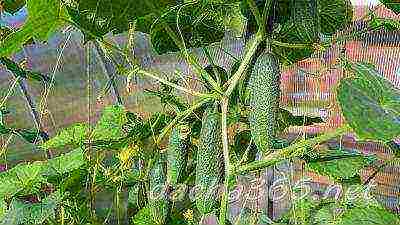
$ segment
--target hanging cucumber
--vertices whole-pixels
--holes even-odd
[[[217,107],[208,107],[204,113],[203,118],[198,151],[197,153],[196,176],[196,204],[197,208],[203,215],[211,213],[216,208],[218,197],[218,188],[222,178],[223,172],[223,154],[221,146],[221,122]]]
[[[187,161],[187,155],[188,145],[187,140],[190,132],[190,128],[187,124],[177,126],[177,127],[173,130],[169,139],[169,145],[167,151],[167,180],[168,184],[172,186],[175,189],[178,183],[180,183],[185,173]]]
[[[277,130],[277,114],[279,110],[280,90],[280,76],[279,63],[275,56],[268,52],[263,52],[257,59],[250,76],[248,86],[250,94],[250,103],[251,111],[249,117],[250,127],[253,139],[258,149],[264,153],[266,153],[271,150],[273,142],[276,136]]]
[[[170,209],[169,201],[167,196],[166,175],[165,170],[166,168],[164,156],[161,154],[159,158],[155,161],[152,168],[149,173],[149,184],[150,190],[149,201],[149,205],[152,217],[155,224],[160,225],[165,224],[166,220],[167,220]]]

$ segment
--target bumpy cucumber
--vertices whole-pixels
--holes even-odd
[[[149,205],[153,221],[158,225],[165,224],[170,210],[170,206],[167,194],[166,183],[166,177],[165,168],[166,170],[165,160],[162,154],[159,159],[155,161],[153,166],[149,174],[149,184],[150,190],[149,201]]]
[[[216,207],[218,198],[217,194],[219,185],[221,181],[223,173],[223,154],[221,146],[221,123],[220,116],[217,109],[214,107],[208,107],[203,116],[198,152],[197,153],[196,176],[196,205],[198,210],[203,214],[210,214]]]
[[[265,153],[269,151],[272,147],[273,141],[276,135],[278,127],[277,126],[277,114],[279,110],[280,90],[280,77],[279,62],[273,54],[264,51],[257,59],[250,76],[248,86],[250,93],[250,103],[251,111],[249,117],[250,127],[253,139],[259,150]]]
[[[187,139],[190,131],[190,127],[186,125],[180,125],[174,128],[169,139],[169,145],[167,151],[167,181],[174,189],[184,176],[187,162],[187,147],[188,149]]]

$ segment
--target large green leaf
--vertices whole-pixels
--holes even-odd
[[[2,6],[5,12],[7,12],[13,14],[17,12],[25,5],[26,1],[27,0],[3,0],[2,2]]]
[[[333,34],[351,24],[353,19],[353,7],[350,0],[317,0],[318,15],[320,28],[322,33],[329,35]]]
[[[307,163],[307,167],[311,170],[321,175],[327,176],[332,179],[339,182],[346,182],[359,181],[359,174],[360,170],[374,163],[376,158],[369,156],[365,156],[359,153],[348,152],[341,150],[328,150],[320,153],[315,152],[311,157],[306,159]]]
[[[35,162],[28,164],[19,164],[6,172],[0,174],[1,181],[0,184],[0,197],[8,196],[12,196],[18,193],[24,194],[35,193],[40,189],[40,185],[47,180],[42,176],[42,172],[44,167],[44,162]]]
[[[217,7],[213,12],[208,10],[208,5],[202,5],[202,3],[199,3],[191,5],[185,7],[172,10],[158,20],[156,22],[154,28],[150,33],[152,46],[158,54],[162,54],[170,52],[176,52],[181,50],[175,41],[181,42],[181,37],[179,33],[180,31],[187,48],[204,46],[222,40],[225,28],[223,22],[218,14],[219,11]],[[170,36],[173,34],[177,39],[175,40]]]
[[[6,213],[2,221],[0,216],[0,224],[4,225],[35,224],[43,224],[46,220],[50,218],[54,218],[56,214],[56,210],[62,199],[60,192],[55,192],[50,195],[42,200],[42,202],[38,203],[25,203],[16,199],[13,199],[10,205],[10,209]]]
[[[399,216],[392,213],[386,209],[381,206],[373,204],[362,204],[347,210],[344,213],[334,224],[337,225],[387,225],[392,224],[390,225],[400,224],[400,220]]]
[[[135,215],[132,220],[133,224],[134,225],[157,225],[153,220],[151,210],[152,209],[148,206],[147,206],[143,208],[136,214]]]
[[[68,8],[68,12],[72,19],[76,24],[85,34],[85,39],[88,40],[95,38],[100,38],[109,32],[120,33],[128,30],[130,26],[129,24],[138,19],[140,24],[144,23],[144,27],[152,25],[146,18],[150,16],[149,20],[151,21],[153,17],[150,15],[158,15],[167,8],[178,3],[176,0],[76,0],[77,4],[71,4]]]
[[[63,147],[71,145],[75,147],[81,146],[88,137],[90,128],[87,124],[83,123],[77,123],[79,124],[72,125],[72,126],[62,130],[59,134],[42,144],[41,147],[45,148],[46,149]]]
[[[338,100],[343,114],[347,122],[354,130],[359,138],[367,140],[374,140],[386,142],[400,136],[400,90],[396,89],[390,82],[380,75],[378,71],[371,65],[364,63],[356,63],[352,65],[351,70],[356,77],[342,79],[337,90]]]
[[[7,36],[0,44],[0,57],[8,56],[14,53],[20,49],[25,42],[32,38],[43,41],[47,40],[50,35],[62,24],[61,19],[63,12],[60,0],[28,0],[27,2],[28,16],[27,20],[23,26],[17,31]]]
[[[393,11],[397,14],[400,14],[400,2],[397,0],[380,0],[380,2],[381,2],[387,7]]]
[[[283,24],[284,23],[288,20],[290,19],[290,15],[291,7],[290,9],[291,0],[275,0],[274,3],[272,12],[270,12],[270,18],[267,20],[271,20],[274,19],[275,23]],[[240,8],[241,12],[245,17],[247,20],[247,31],[251,34],[256,32],[258,28],[256,20],[248,4],[248,0],[242,0],[240,4]],[[266,0],[255,0],[256,4],[259,11],[262,13],[265,5]],[[266,24],[267,27],[270,24]],[[266,29],[267,31],[270,29]]]
[[[50,175],[54,174],[57,175],[61,175],[75,170],[80,168],[86,163],[83,149],[79,148],[67,153],[57,157],[49,160],[46,167],[48,174],[45,175]]]
[[[280,62],[286,65],[289,65],[306,58],[310,57],[314,51],[313,44],[319,41],[317,25],[317,17],[316,19],[317,9],[314,0],[308,0],[306,1],[295,1],[291,8],[291,15],[290,20],[283,24],[282,28],[277,35],[276,39],[282,42],[293,44],[306,44],[305,48],[290,48],[279,46],[273,46],[272,51],[280,58]]]
[[[126,136],[123,126],[127,123],[127,119],[126,112],[124,107],[119,105],[115,105],[111,106],[107,106],[103,111],[100,119],[97,123],[93,131],[91,136],[91,140],[98,141],[118,140]]]

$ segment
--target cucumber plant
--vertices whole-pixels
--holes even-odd
[[[339,66],[347,73],[336,89],[338,103],[346,120],[346,124],[332,131],[292,141],[281,137],[289,126],[304,126],[322,122],[321,118],[294,115],[280,106],[281,69],[307,58],[324,47],[336,45],[342,46],[345,41],[364,36],[365,31],[381,29],[399,29],[398,22],[373,15],[369,18],[367,30],[337,37],[336,33],[351,26],[353,10],[350,0],[200,0],[196,1],[154,0],[125,1],[119,0],[51,0],[3,1],[0,8],[8,13],[14,13],[25,6],[29,16],[22,27],[14,31],[1,25],[0,60],[5,69],[14,74],[16,81],[35,80],[45,83],[54,82],[48,75],[33,72],[19,65],[12,56],[27,44],[46,40],[64,26],[74,26],[82,32],[86,49],[94,45],[105,66],[109,81],[107,93],[112,86],[116,103],[105,107],[96,124],[78,123],[62,130],[48,140],[44,138],[40,118],[35,118],[39,132],[31,132],[9,126],[3,118],[11,116],[6,107],[7,95],[0,107],[0,135],[12,138],[16,133],[47,153],[48,159],[14,166],[5,172],[0,173],[0,224],[148,224],[152,225],[199,224],[211,217],[217,218],[219,225],[261,223],[265,216],[260,216],[258,211],[248,220],[229,217],[229,195],[237,183],[238,177],[298,159],[306,164],[306,168],[348,188],[355,184],[364,189],[373,177],[362,183],[360,169],[376,164],[376,157],[334,148],[316,148],[331,140],[353,131],[359,139],[387,144],[396,155],[375,170],[374,177],[384,166],[398,161],[398,146],[394,140],[400,136],[400,90],[382,76],[373,65],[362,62],[354,62],[342,55]],[[342,196],[338,199],[319,200],[304,198],[294,202],[287,214],[269,223],[282,224],[354,224],[362,221],[367,224],[400,224],[399,217],[375,202],[362,199],[347,199]],[[204,88],[194,90],[180,84],[179,79],[166,79],[142,66],[131,52],[133,45],[129,44],[138,32],[149,34],[154,53],[161,54],[179,52]],[[117,76],[153,80],[155,89],[144,91],[158,98],[165,110],[143,118],[136,113],[129,111],[118,91]],[[207,48],[222,40],[226,33],[236,35],[246,42],[244,53],[230,74],[226,72],[223,65],[216,65],[209,56]],[[113,193],[112,207],[102,211],[96,208],[96,202],[101,192]],[[204,49],[212,66],[204,67],[190,48]],[[125,49],[109,41],[108,35],[127,35],[129,40]],[[21,87],[33,114],[38,114],[27,90]],[[381,2],[398,14],[399,8],[395,1],[386,0]],[[191,96],[193,100],[183,100],[181,93]],[[129,192],[128,204],[124,204],[124,194]]]

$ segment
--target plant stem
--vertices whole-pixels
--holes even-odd
[[[192,105],[190,108],[183,112],[178,114],[174,119],[174,120],[169,123],[167,127],[165,127],[159,135],[156,141],[156,144],[159,144],[165,136],[179,121],[184,119],[188,117],[193,111],[197,109],[210,100],[210,98],[205,98]]]
[[[253,14],[254,15],[258,26],[261,27],[265,24],[263,24],[263,19],[254,0],[247,0],[247,4],[248,3],[251,10]]]
[[[264,159],[247,164],[248,165],[239,166],[235,172],[239,174],[247,172],[260,170],[277,164],[285,160],[291,159],[302,156],[308,153],[311,150],[307,150],[307,147],[313,147],[316,145],[352,131],[352,130],[347,124],[345,126],[338,128],[332,132],[326,133],[314,138],[306,140],[303,140],[291,145],[288,147],[274,152],[266,156]]]
[[[123,105],[123,102],[118,90],[118,88],[115,81],[115,70],[111,62],[107,58],[106,54],[102,47],[100,45],[98,41],[94,41],[93,43],[94,43],[96,50],[97,51],[104,66],[106,71],[105,71],[110,81],[113,88],[114,93],[116,97],[118,104]]]
[[[274,40],[270,42],[272,43],[271,44],[276,46],[288,48],[296,48],[294,49],[298,48],[302,49],[303,48],[307,48],[312,47],[312,44],[298,44],[286,43]]]
[[[168,25],[164,24],[164,29],[165,29],[167,33],[178,47],[179,47],[181,51],[185,56],[187,63],[191,66],[192,66],[196,74],[198,75],[212,86],[214,90],[218,92],[218,93],[222,93],[222,91],[218,84],[205,70],[199,63],[195,56],[193,54],[189,53],[184,44],[184,40],[182,37],[180,42],[179,39],[173,31]]]
[[[222,112],[222,127],[221,125],[222,133],[223,157],[224,157],[224,169],[225,169],[223,190],[220,208],[219,223],[222,225],[226,223],[226,218],[228,206],[229,184],[230,176],[230,170],[229,149],[228,137],[227,122],[227,118],[229,102],[229,98],[225,97],[222,100],[221,104]]]
[[[209,94],[205,94],[189,89],[186,88],[171,82],[167,80],[157,76],[156,75],[149,72],[143,70],[139,70],[137,73],[151,78],[176,89],[184,92],[189,94],[193,96],[202,97],[207,97],[211,96]]]
[[[250,47],[250,48],[245,55],[243,60],[238,69],[235,73],[226,83],[227,89],[224,95],[226,96],[230,96],[242,76],[247,69],[253,57],[256,52],[258,47],[262,42],[264,38],[263,32],[258,32],[255,36],[255,38],[252,43]]]

